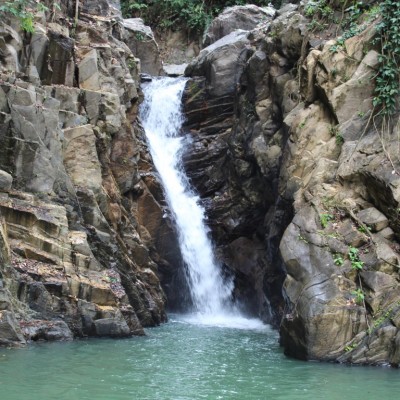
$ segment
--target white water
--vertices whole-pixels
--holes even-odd
[[[235,309],[230,300],[233,288],[233,282],[222,278],[221,269],[214,257],[212,245],[208,235],[208,231],[204,222],[205,216],[198,197],[189,186],[188,180],[182,168],[181,156],[184,143],[184,139],[180,134],[183,118],[181,111],[181,99],[186,79],[158,78],[147,84],[144,89],[145,99],[141,109],[141,116],[146,133],[153,161],[161,177],[168,202],[178,231],[180,247],[187,270],[187,278],[193,302],[198,313],[186,317],[188,322],[208,325],[242,327],[255,328],[255,324],[259,326],[262,321],[245,319]]]

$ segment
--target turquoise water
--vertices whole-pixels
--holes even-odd
[[[178,316],[172,316],[169,323],[157,328],[147,330],[147,336],[120,340],[101,339],[83,340],[66,343],[40,343],[21,349],[0,349],[0,400],[125,400],[129,399],[148,400],[234,399],[249,400],[270,399],[301,400],[328,400],[397,398],[400,392],[400,372],[389,368],[367,367],[353,367],[322,363],[307,363],[286,358],[279,347],[277,333],[269,329],[248,330],[201,326],[185,322]]]

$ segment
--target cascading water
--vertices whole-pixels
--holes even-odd
[[[190,187],[188,180],[182,167],[181,157],[184,144],[184,139],[180,134],[183,121],[183,116],[181,112],[181,98],[187,79],[157,78],[143,88],[145,98],[141,108],[141,116],[154,163],[161,177],[168,203],[172,212],[178,233],[181,252],[187,268],[187,280],[194,305],[197,311],[196,318],[208,323],[223,324],[229,326],[234,319],[236,326],[245,325],[251,325],[251,321],[242,317],[235,310],[230,301],[233,285],[232,280],[224,280],[221,275],[221,270],[214,256],[211,242],[204,221],[205,217],[203,209],[199,203],[199,198]],[[226,318],[231,321],[227,325]]]
[[[181,79],[162,78],[153,80],[144,90],[145,96],[142,111],[142,118],[154,163],[161,177],[168,202],[173,213],[179,236],[179,240],[183,258],[186,264],[190,291],[194,305],[199,312],[207,314],[219,314],[224,310],[231,294],[232,286],[231,282],[224,282],[221,276],[219,267],[214,258],[212,248],[204,222],[204,211],[199,204],[199,199],[190,188],[181,164],[180,156],[182,152],[184,139],[179,136],[183,119],[181,112],[181,97],[187,80]]]

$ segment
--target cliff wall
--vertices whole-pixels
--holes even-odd
[[[376,26],[381,20],[368,1],[348,32],[338,21],[354,17],[334,2],[325,2],[333,16],[329,23],[315,9],[320,2],[304,2],[299,5],[287,4],[275,13],[271,12],[251,29],[237,30],[243,8],[228,9],[210,26],[217,34],[207,33],[205,37],[214,39],[185,70],[192,78],[187,87],[185,102],[187,123],[193,142],[185,157],[187,170],[194,184],[202,195],[221,260],[236,277],[236,296],[246,302],[248,309],[275,323],[280,330],[282,344],[287,354],[298,358],[374,364],[398,364],[400,332],[399,240],[399,114],[383,119],[372,103],[375,93],[375,79],[380,65]]]
[[[86,1],[81,3],[76,17],[75,2],[63,1],[59,7],[51,1],[43,3],[44,9],[38,10],[35,3],[26,3],[33,15],[31,32],[21,29],[21,20],[5,13],[0,24],[1,67],[0,72],[0,210],[1,225],[0,291],[0,344],[7,344],[42,339],[53,340],[84,336],[126,336],[143,333],[143,327],[156,325],[166,320],[165,307],[166,297],[158,279],[167,271],[171,280],[180,261],[179,254],[169,220],[163,217],[165,205],[162,192],[149,155],[137,115],[140,96],[139,82],[140,62],[135,53],[139,35],[148,34],[147,46],[156,47],[150,31],[139,20],[122,20],[118,1]]]

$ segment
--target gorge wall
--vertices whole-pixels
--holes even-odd
[[[131,39],[143,25],[132,29],[132,21],[120,18],[119,2],[85,1],[80,6],[79,19],[75,20],[75,2],[63,1],[59,11],[52,2],[45,3],[49,8],[35,15],[33,32],[22,32],[19,19],[3,17],[0,26],[1,67],[0,86],[0,233],[1,252],[0,275],[0,344],[23,343],[27,340],[47,339],[52,340],[86,336],[126,336],[143,333],[143,327],[156,325],[165,321],[165,294],[160,285],[159,276],[181,263],[168,218],[164,218],[164,200],[146,145],[142,128],[136,118],[140,95],[139,84],[140,60],[135,57],[136,41]]]
[[[365,11],[356,22],[360,28],[349,35],[334,21],[317,30],[305,11],[311,2],[284,5],[280,10],[250,6],[230,8],[212,22],[206,34],[204,47],[186,68],[185,75],[190,77],[184,94],[185,128],[191,139],[184,157],[184,166],[205,207],[218,258],[235,281],[234,296],[245,310],[278,327],[286,354],[299,358],[367,364],[400,364],[400,296],[399,273],[400,202],[399,117],[396,113],[385,126],[372,106],[380,48],[373,41],[380,15],[369,12],[371,2],[364,0]],[[137,112],[140,101],[139,72],[162,74],[161,58],[151,30],[138,19],[122,19],[118,1],[84,1],[75,24],[74,2],[65,0],[60,12],[49,2],[49,10],[36,16],[33,34],[22,33],[17,19],[1,22],[0,161],[0,283],[0,343],[5,344],[41,339],[62,339],[78,336],[122,336],[143,333],[143,327],[165,322],[165,303],[178,308],[185,296],[180,257],[161,188],[148,152]],[[329,2],[336,17],[347,15],[337,2]]]
[[[186,124],[193,139],[185,158],[187,170],[205,205],[220,259],[236,277],[236,296],[246,302],[248,308],[278,326],[286,354],[299,358],[370,364],[398,364],[400,336],[399,237],[399,117],[396,113],[386,125],[372,105],[380,50],[375,40],[380,16],[365,12],[350,35],[334,22],[317,31],[305,16],[307,7],[315,7],[318,2],[305,2],[300,5],[288,4],[275,13],[272,9],[258,10],[259,19],[252,30],[242,24],[244,13],[250,19],[255,10],[251,7],[228,9],[214,21],[205,36],[209,44],[185,70],[193,79],[188,83],[184,105],[188,116]],[[331,3],[333,13],[339,13],[340,8]]]

